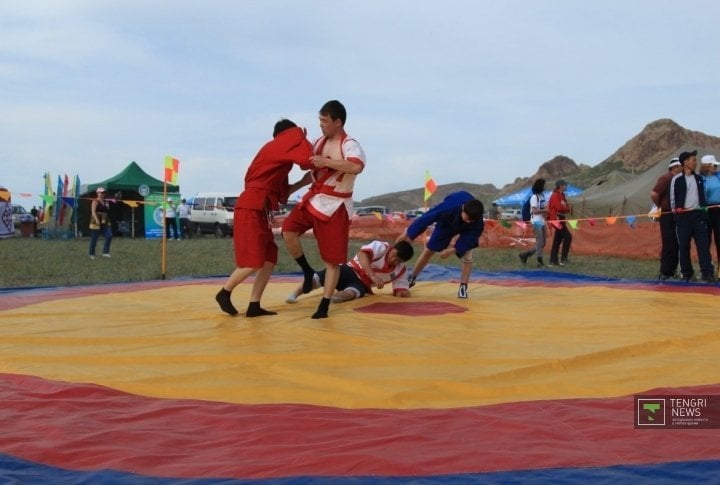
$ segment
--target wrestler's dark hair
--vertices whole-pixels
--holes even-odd
[[[345,124],[347,115],[346,110],[342,103],[336,100],[332,100],[325,103],[319,110],[319,114],[325,116],[329,116],[333,121],[339,119],[340,119],[343,126]]]
[[[531,190],[533,194],[540,194],[544,192],[545,184],[546,182],[544,178],[538,178],[533,184]]]
[[[412,258],[414,254],[414,250],[412,244],[406,241],[399,241],[392,247],[397,250],[397,255],[400,260],[404,262],[408,261]]]
[[[290,128],[293,128],[297,126],[294,122],[288,119],[281,119],[275,124],[273,132],[273,139],[280,133]]]
[[[472,199],[464,204],[463,205],[462,209],[468,217],[470,219],[473,221],[477,221],[483,218],[484,211],[484,207],[481,201],[476,199]]]

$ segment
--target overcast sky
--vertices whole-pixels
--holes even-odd
[[[427,169],[438,184],[457,182],[492,183],[499,187],[535,172],[539,165],[561,153],[587,165],[597,165],[654,119],[671,118],[686,128],[720,136],[720,3],[716,1],[465,1],[387,0],[325,1],[5,0],[0,5],[0,183],[14,192],[42,193],[42,173],[80,175],[83,183],[95,183],[114,175],[134,160],[153,176],[160,178],[165,154],[181,160],[180,185],[184,195],[209,190],[240,192],[246,167],[270,136],[274,122],[285,116],[306,127],[310,138],[320,136],[316,112],[325,101],[338,98],[348,109],[346,129],[366,150],[367,166],[356,182],[355,199],[420,187]],[[28,208],[41,200],[14,198]]]

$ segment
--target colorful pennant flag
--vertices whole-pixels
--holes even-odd
[[[427,201],[430,197],[436,191],[437,187],[436,183],[432,178],[426,169],[425,178],[425,182],[424,201]]]
[[[166,156],[165,158],[164,181],[173,185],[178,185],[179,164],[179,160],[170,156]]]
[[[62,178],[58,174],[57,181],[57,189],[55,195],[55,211],[54,216],[56,225],[58,223],[59,217],[62,210],[61,202],[63,189],[63,183]]]
[[[53,204],[54,198],[52,187],[51,175],[47,171],[44,175],[45,184],[44,188],[44,192],[42,198],[44,203],[43,212],[43,222],[47,224],[50,220],[51,214],[51,208]]]
[[[59,224],[62,225],[64,221],[66,204],[64,200],[68,197],[69,181],[67,174],[65,174],[63,181],[62,191],[62,195],[59,199],[60,203],[58,206],[59,218]]]

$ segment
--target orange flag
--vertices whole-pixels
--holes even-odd
[[[178,180],[179,166],[179,160],[174,158],[170,156],[166,156],[165,158],[164,181],[173,185],[177,185]]]
[[[430,197],[436,191],[437,187],[436,183],[434,181],[426,169],[425,178],[425,184],[424,201],[427,201]]]

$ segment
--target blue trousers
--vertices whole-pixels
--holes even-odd
[[[109,254],[112,237],[112,233],[111,226],[107,224],[98,229],[91,229],[91,238],[89,250],[89,255],[94,257],[97,243],[100,233],[102,232],[104,237],[103,254]]]

